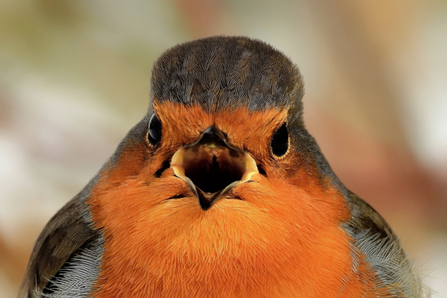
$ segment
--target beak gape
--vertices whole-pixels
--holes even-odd
[[[240,183],[250,180],[251,175],[258,173],[256,162],[250,155],[230,145],[222,132],[213,126],[209,126],[201,135],[199,140],[180,149],[174,154],[171,160],[171,166],[176,176],[184,180],[190,187],[193,192],[196,196],[202,209],[206,211],[218,200],[225,197],[234,187]]]

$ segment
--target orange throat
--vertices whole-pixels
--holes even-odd
[[[317,196],[288,188],[283,185],[272,186],[261,174],[253,176],[253,182],[239,185],[232,193],[245,199],[225,199],[218,202],[208,211],[201,210],[195,197],[189,196],[177,199],[165,200],[160,204],[160,198],[172,197],[187,190],[178,178],[172,176],[159,179],[148,187],[138,180],[131,181],[113,191],[98,194],[99,198],[93,202],[92,209],[101,209],[98,221],[103,227],[106,241],[102,270],[99,280],[97,297],[108,297],[112,294],[121,297],[201,297],[248,297],[252,296],[281,297],[293,297],[302,292],[304,296],[317,296],[321,293],[336,292],[344,275],[351,270],[350,244],[347,235],[339,226],[339,214],[346,211],[341,203],[333,202],[335,196]],[[105,209],[100,203],[108,202]]]

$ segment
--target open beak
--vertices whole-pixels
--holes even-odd
[[[209,126],[201,135],[198,141],[192,144],[187,145],[180,149],[173,155],[170,165],[176,176],[182,179],[188,184],[192,191],[196,196],[202,209],[206,211],[218,200],[226,197],[229,192],[236,186],[241,183],[248,181],[253,174],[258,173],[258,169],[255,160],[248,154],[228,144],[226,138],[222,132],[213,126]]]

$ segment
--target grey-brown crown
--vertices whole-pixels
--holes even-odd
[[[297,117],[301,112],[301,99],[303,92],[303,83],[298,69],[285,55],[263,42],[245,37],[211,37],[178,45],[165,52],[157,61],[152,71],[151,90],[151,100],[168,101],[186,104],[200,104],[205,110],[210,111],[237,107],[243,105],[247,106],[251,110],[260,110],[272,107],[291,107]]]

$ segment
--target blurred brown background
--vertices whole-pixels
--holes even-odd
[[[117,1],[95,0],[62,1],[54,0],[20,1],[0,0],[0,297],[15,297],[34,242],[47,220],[84,186],[112,153],[122,137],[145,114],[148,104],[150,70],[155,59],[166,49],[178,43],[216,34],[244,35],[264,40],[288,55],[300,68],[306,84],[305,115],[309,131],[315,136],[336,173],[349,188],[365,199],[383,215],[401,238],[406,250],[423,272],[436,297],[447,297],[447,120],[447,0],[390,0],[296,1],[240,0]]]

